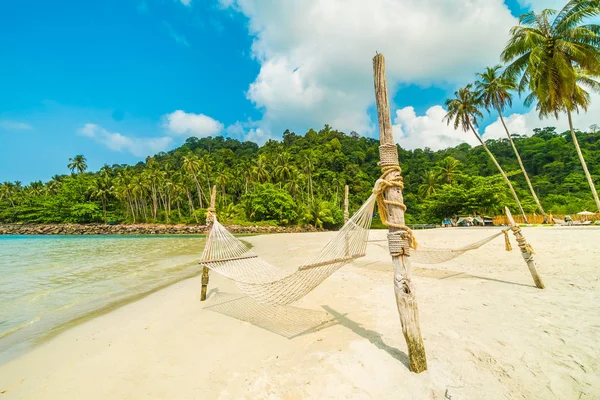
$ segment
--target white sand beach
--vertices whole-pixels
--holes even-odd
[[[15,359],[0,366],[0,391],[7,390],[0,399],[407,399],[600,399],[600,229],[589,227],[548,227],[522,229],[536,251],[539,272],[548,288],[537,290],[517,248],[506,253],[502,236],[482,248],[440,265],[414,267],[413,275],[420,311],[420,320],[430,369],[419,375],[409,372],[404,341],[394,298],[390,260],[386,250],[370,243],[367,256],[340,270],[294,306],[331,313],[337,324],[289,339],[246,322],[204,308],[199,299],[200,277],[185,280],[130,304],[73,327]],[[333,233],[303,233],[247,237],[259,254],[276,265],[294,267],[307,260]],[[415,232],[421,245],[429,247],[457,247],[482,239],[496,231],[488,228],[449,228]],[[218,292],[236,292],[234,284],[212,273],[209,289],[212,297]],[[385,231],[373,231],[370,239],[385,238]]]

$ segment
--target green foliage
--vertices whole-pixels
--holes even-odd
[[[121,223],[143,222],[180,223],[204,223],[211,185],[217,185],[217,216],[226,224],[309,224],[336,230],[343,222],[343,187],[349,185],[351,215],[367,199],[380,172],[378,161],[378,140],[347,134],[328,128],[301,136],[288,131],[281,142],[271,141],[260,147],[253,143],[221,138],[189,138],[184,145],[167,153],[160,153],[134,166],[119,165],[105,166],[99,171],[56,176],[47,182],[33,182],[26,186],[17,181],[0,184],[0,222],[32,222],[43,223],[111,221]],[[429,149],[398,150],[405,182],[404,199],[408,209],[405,220],[410,224],[438,222],[442,218],[464,213],[500,214],[505,203],[516,212],[514,200],[483,149],[462,144],[456,147],[434,152]],[[557,133],[554,128],[536,129],[531,137],[513,136],[533,185],[548,213],[576,213],[583,209],[594,210],[594,205],[569,133]],[[577,136],[595,179],[600,179],[600,131],[578,132]],[[518,171],[519,167],[508,139],[486,141],[487,145],[507,171]],[[536,208],[522,173],[510,177],[526,211],[533,212]],[[193,163],[183,169],[185,157]],[[373,227],[379,226],[375,217]]]
[[[273,220],[284,225],[290,224],[296,222],[298,215],[295,209],[295,204],[291,195],[284,190],[276,188],[273,184],[257,184],[254,191],[244,196],[243,201],[245,208],[246,216],[250,221]]]

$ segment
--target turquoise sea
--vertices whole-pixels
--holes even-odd
[[[198,263],[204,244],[204,238],[199,236],[38,236],[0,235],[0,362],[6,361],[20,352],[67,326],[71,322],[136,298],[182,279],[198,274],[201,268]]]

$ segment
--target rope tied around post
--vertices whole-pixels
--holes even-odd
[[[523,253],[526,253],[530,255],[536,254],[535,253],[531,245],[526,241],[525,237],[524,237],[521,232],[521,228],[517,225],[513,225],[511,229],[515,235],[518,245]]]
[[[376,182],[373,192],[377,197],[377,202],[381,220],[384,225],[402,230],[399,232],[392,232],[388,234],[388,240],[390,248],[390,254],[395,255],[410,255],[410,248],[417,250],[418,244],[411,229],[405,225],[397,224],[388,220],[387,210],[389,205],[400,207],[404,212],[408,208],[402,203],[385,199],[384,194],[385,190],[391,187],[397,187],[402,190],[404,187],[403,179],[401,175],[402,170],[397,161],[397,150],[395,145],[384,145],[379,147],[381,161],[379,164],[382,168],[382,174]],[[397,172],[397,175],[390,178],[387,177],[393,172]]]

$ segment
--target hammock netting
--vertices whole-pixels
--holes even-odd
[[[503,230],[499,232],[469,245],[457,249],[441,248],[430,248],[419,246],[417,250],[412,249],[410,257],[411,261],[417,264],[437,264],[449,261],[469,251],[475,250],[481,247],[505,233]],[[375,243],[378,247],[388,248],[387,239],[385,240],[377,240],[369,241]]]
[[[358,258],[365,256],[374,207],[378,196],[373,194],[324,247],[311,258],[309,262],[299,267],[278,268],[263,260],[246,245],[234,236],[214,217],[213,224],[200,263],[213,271],[234,281],[240,290],[256,302],[266,305],[286,305],[301,299],[344,265]],[[502,231],[477,242],[457,249],[420,248],[411,251],[410,260],[421,264],[436,264],[451,260],[468,251],[477,249],[506,232]],[[388,244],[380,244],[382,248]]]
[[[376,196],[372,195],[344,226],[337,233],[309,262],[297,268],[278,268],[258,257],[255,253],[223,227],[215,217],[200,263],[213,271],[234,281],[241,291],[260,303],[276,305],[287,305],[302,298],[345,264],[365,255]]]

